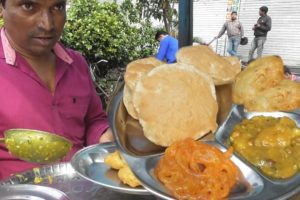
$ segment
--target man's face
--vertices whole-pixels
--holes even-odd
[[[165,35],[161,34],[157,40],[160,42],[160,41],[164,39]]]
[[[238,19],[237,18],[237,14],[236,13],[232,13],[231,15],[231,19],[234,20]]]
[[[26,55],[35,56],[43,55],[49,53],[52,49],[61,36],[66,19],[66,0],[7,0],[5,6],[2,11],[3,18],[7,36],[12,46],[18,51]]]
[[[259,10],[259,14],[260,16],[264,16],[265,14],[263,11]]]

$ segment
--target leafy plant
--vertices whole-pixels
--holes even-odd
[[[122,4],[121,6],[116,3],[112,3],[108,2],[100,3],[96,0],[72,0],[71,5],[68,11],[68,18],[63,35],[62,40],[66,45],[82,52],[89,62],[95,62],[101,58],[109,61],[109,67],[124,66],[130,61],[139,58],[151,55],[157,47],[154,40],[155,29],[151,28],[151,23],[138,19],[137,15],[138,11],[134,4]]]
[[[169,33],[171,33],[176,32],[176,28],[178,24],[178,10],[177,12],[176,5],[178,4],[178,0],[137,0],[137,4],[139,8],[140,12],[140,16],[150,19],[151,17],[160,21],[163,21],[164,25],[164,29]]]

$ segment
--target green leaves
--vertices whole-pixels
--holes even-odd
[[[137,0],[137,3],[140,11],[140,15],[145,17],[145,18],[149,19],[153,18],[164,22],[164,26],[165,30],[169,33],[173,32],[178,23],[178,13],[176,8],[174,7],[178,5],[178,0]]]
[[[156,30],[152,28],[152,24],[139,17],[139,12],[138,7],[127,0],[121,5],[114,3],[104,2],[106,3],[100,3],[96,0],[72,0],[70,8],[68,9],[67,20],[62,38],[62,42],[68,47],[72,48],[81,52],[87,59],[91,63],[103,59],[108,60],[111,68],[119,66],[124,66],[129,62],[138,58],[146,57],[150,55],[154,55],[158,44],[155,42],[154,37]]]

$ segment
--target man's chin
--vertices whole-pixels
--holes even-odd
[[[47,48],[39,48],[33,49],[30,51],[30,55],[34,57],[41,57],[48,56],[53,53],[53,47],[49,48],[51,47]]]

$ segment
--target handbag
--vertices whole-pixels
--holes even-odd
[[[246,45],[248,42],[248,38],[246,37],[242,37],[240,43],[242,45]]]

